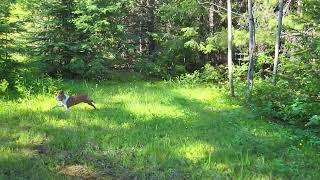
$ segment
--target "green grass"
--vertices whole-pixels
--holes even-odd
[[[123,179],[210,179],[215,178],[264,179],[320,179],[320,163],[319,147],[310,141],[298,130],[268,122],[226,97],[227,92],[222,89],[204,86],[196,87],[175,86],[169,83],[154,83],[142,82],[120,83],[112,82],[97,84],[73,81],[64,84],[64,88],[71,93],[84,91],[89,93],[96,102],[98,110],[94,110],[90,106],[82,105],[72,108],[70,113],[65,113],[64,109],[50,110],[57,103],[53,95],[45,94],[40,94],[30,98],[11,100],[4,98],[0,101],[0,179],[66,179],[74,177],[84,178]]]

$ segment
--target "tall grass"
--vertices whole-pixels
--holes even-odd
[[[312,143],[294,129],[269,123],[226,97],[223,89],[206,86],[190,87],[174,85],[170,83],[159,83],[139,82],[121,83],[117,82],[97,83],[74,81],[65,81],[62,88],[70,94],[82,92],[87,92],[96,102],[98,110],[93,109],[85,104],[72,108],[70,113],[65,113],[63,109],[50,110],[56,103],[53,93],[42,93],[17,101],[4,98],[0,101],[0,179],[62,179],[70,177],[116,179],[201,179],[224,178],[257,179],[316,179],[320,177],[320,164],[319,146]]]

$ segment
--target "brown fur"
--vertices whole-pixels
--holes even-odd
[[[76,105],[81,103],[85,103],[95,108],[96,109],[95,105],[93,104],[93,100],[92,100],[86,95],[72,95],[74,96],[69,96],[69,98],[66,103],[67,108],[69,108]],[[67,98],[66,97],[63,91],[61,91],[60,93],[59,91],[58,98],[63,99]]]
[[[96,110],[96,108],[93,103],[93,100],[89,99],[86,95],[79,95],[75,96],[70,96],[66,104],[68,108],[78,104],[81,103],[86,103],[95,108]]]

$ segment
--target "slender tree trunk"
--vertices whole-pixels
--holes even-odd
[[[8,32],[5,32],[5,59],[7,62],[8,58]]]
[[[147,2],[148,16],[149,16],[148,23],[148,27],[147,25],[148,31],[150,33],[153,33],[155,30],[155,0],[148,0]],[[155,48],[155,42],[152,36],[149,34],[148,37],[148,53],[150,57],[154,52]]]
[[[139,24],[140,28],[139,26],[139,52],[141,56],[143,52],[143,37],[142,33],[143,35],[142,28],[142,21],[140,21]]]
[[[142,55],[143,55],[144,51],[144,46],[145,42],[144,35],[144,20],[145,16],[144,9],[145,2],[144,0],[140,0],[140,4],[139,21],[139,54]]]
[[[231,5],[231,0],[227,0],[227,4],[228,16],[227,14],[228,18],[227,17],[228,21],[228,73],[230,89],[230,94],[233,98],[234,94],[234,90],[233,75],[233,71],[232,54],[232,25],[231,10],[232,12]]]
[[[200,15],[198,25],[199,23],[199,30],[198,28],[199,37],[200,41],[205,42],[206,40],[207,33],[206,30],[207,32],[206,26],[207,28],[207,21],[204,16],[205,15]],[[198,54],[200,60],[200,64],[201,63],[205,64],[206,63],[206,59],[209,59],[205,56],[207,55],[202,51],[199,51]],[[205,10],[204,8],[203,10]]]
[[[218,25],[217,24],[219,21],[220,23],[219,16],[215,11],[215,7],[213,3],[212,2],[209,8],[208,15],[209,15],[208,19],[209,23],[208,21],[209,27],[209,35],[214,35],[214,34],[216,30]],[[208,54],[208,60],[209,58],[211,62],[214,62],[218,60],[218,58],[217,58],[219,54],[219,52],[212,52]],[[215,0],[210,0],[213,2],[215,2]]]
[[[276,82],[276,78],[278,70],[279,59],[280,43],[281,37],[280,39],[281,34],[282,26],[283,10],[284,2],[283,0],[279,0],[279,4],[278,25],[276,36],[275,53],[274,61],[273,74],[273,81],[272,81],[275,86]]]
[[[209,32],[212,33],[213,33],[214,29],[214,8],[215,8],[213,4],[211,4],[209,10],[209,28],[210,28]]]
[[[248,87],[249,91],[251,91],[253,87],[254,65],[255,66],[254,54],[255,44],[255,27],[253,15],[252,4],[252,0],[248,0],[248,10],[249,28],[249,61],[247,79]]]
[[[301,1],[303,0],[297,0],[297,13],[301,18],[302,14],[302,2]]]

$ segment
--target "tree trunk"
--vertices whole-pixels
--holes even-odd
[[[205,42],[206,40],[207,34],[206,29],[207,31],[207,21],[204,16],[205,15],[200,15],[198,25],[199,23],[199,30],[198,28],[199,37],[200,41]],[[206,59],[209,59],[205,56],[207,55],[202,51],[200,51],[198,52],[199,60],[201,61],[197,62],[196,63],[196,64],[200,63],[202,65],[206,63]],[[203,10],[205,10],[204,8]]]
[[[155,29],[155,0],[148,0],[147,2],[148,16],[149,14],[148,24],[147,29],[148,27],[148,32],[150,33],[154,33]],[[155,48],[155,42],[153,38],[150,34],[148,34],[148,53],[151,57],[154,52]]]
[[[228,18],[227,17],[228,21],[228,73],[230,88],[230,94],[233,98],[234,94],[234,90],[233,75],[233,71],[232,54],[232,27],[231,8],[231,0],[227,0],[227,4],[228,16],[227,14]]]
[[[214,8],[215,8],[213,4],[211,4],[209,10],[209,28],[210,28],[209,32],[213,34],[214,30]]]
[[[145,11],[144,13],[145,2],[144,0],[140,0],[140,7],[139,11],[140,9],[139,16],[139,54],[142,55],[144,54],[144,49],[145,51],[144,45],[145,47],[145,37],[144,39],[145,33],[144,29],[145,23],[144,21],[145,17]]]
[[[249,91],[251,91],[253,87],[254,66],[255,64],[254,56],[255,42],[255,27],[253,15],[252,6],[252,0],[248,0],[248,10],[249,28],[249,61],[247,79],[248,87]]]
[[[302,4],[301,0],[297,0],[297,13],[301,18],[302,14]]]
[[[5,32],[5,59],[7,62],[8,58],[8,32]]]
[[[274,61],[273,74],[273,83],[275,86],[276,82],[276,78],[278,70],[279,59],[280,43],[281,37],[280,39],[282,26],[283,10],[284,2],[283,0],[279,0],[278,22],[278,26],[276,36],[275,53]]]

